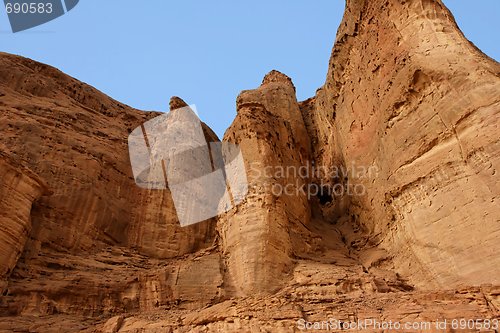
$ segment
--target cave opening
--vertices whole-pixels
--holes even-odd
[[[333,197],[329,188],[330,187],[324,186],[323,185],[320,189],[320,190],[317,195],[317,196],[319,199],[321,205],[325,205],[330,203],[333,201]]]

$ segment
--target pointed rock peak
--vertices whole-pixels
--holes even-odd
[[[262,85],[265,85],[269,83],[278,82],[286,83],[291,85],[294,89],[295,91],[295,87],[292,82],[291,78],[284,74],[276,70],[272,70],[265,76],[262,82]]]
[[[179,97],[175,96],[172,96],[170,99],[169,105],[170,111],[174,111],[173,110],[188,106],[188,104],[183,100]]]

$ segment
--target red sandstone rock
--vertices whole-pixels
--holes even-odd
[[[181,229],[169,190],[143,190],[133,184],[126,139],[131,130],[159,114],[135,110],[48,66],[16,56],[0,54],[0,241],[0,331],[69,332],[291,332],[300,330],[302,324],[334,320],[345,322],[367,319],[433,323],[439,320],[500,318],[498,172],[499,155],[500,64],[486,57],[463,37],[450,14],[440,1],[350,0],[336,40],[325,85],[309,101],[297,102],[291,78],[272,70],[257,89],[242,92],[237,100],[237,117],[223,138],[239,145],[245,160],[250,189],[244,202],[218,218]],[[350,195],[329,192],[311,196],[300,192],[282,195],[270,191],[270,186],[287,184],[344,188],[360,185],[366,192]],[[277,176],[263,172],[281,167],[297,168],[309,164],[326,169],[348,170],[335,175],[319,174]],[[360,177],[352,172],[351,166],[375,170]],[[171,110],[187,104],[175,96],[170,102]],[[207,126],[203,127],[207,141],[219,140]],[[431,329],[405,329],[409,332],[442,331],[431,325]]]

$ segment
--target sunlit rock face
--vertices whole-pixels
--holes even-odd
[[[334,137],[344,164],[378,168],[378,172],[360,179],[353,178],[349,180],[366,188],[366,195],[353,197],[350,212],[389,253],[394,269],[420,287],[439,288],[464,284],[499,283],[500,254],[496,244],[500,235],[499,182],[498,174],[500,145],[498,127],[500,104],[500,65],[485,55],[464,38],[450,13],[440,1],[349,1],[346,14],[338,32],[325,86],[317,93],[315,105],[317,112],[331,119]]]
[[[437,0],[395,1],[349,1],[334,45],[325,84],[309,100],[297,101],[292,79],[275,70],[267,74],[258,88],[241,92],[236,101],[237,116],[222,139],[238,148],[245,163],[236,173],[243,172],[248,183],[246,196],[206,221],[182,228],[168,179],[162,188],[139,187],[131,166],[128,141],[130,133],[163,114],[135,110],[46,65],[13,55],[0,55],[0,331],[87,332],[289,332],[303,329],[305,324],[334,319],[345,323],[368,318],[406,322],[431,322],[436,320],[500,318],[498,169],[500,150],[498,124],[500,105],[500,65],[477,50],[459,31],[450,12]],[[207,162],[188,156],[165,166],[165,174],[184,180],[190,166]],[[220,141],[208,126],[201,124],[207,155],[213,156],[211,143]],[[221,169],[213,159],[196,170],[202,175]],[[180,97],[170,99],[171,111],[189,106]],[[206,195],[206,188],[198,186],[189,196]],[[223,203],[220,192],[211,199]],[[158,153],[152,141],[150,156]]]

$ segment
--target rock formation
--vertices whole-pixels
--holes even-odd
[[[14,163],[4,154],[0,152],[0,161],[1,183],[0,191],[1,195],[0,207],[2,224],[0,226],[0,291],[2,294],[7,284],[7,279],[16,265],[31,231],[31,209],[33,204],[44,192],[46,188],[40,178],[27,168],[19,163]]]
[[[343,21],[338,31],[325,84],[309,99],[298,103],[291,78],[274,70],[266,75],[260,87],[240,93],[237,99],[237,116],[222,140],[239,146],[244,157],[249,189],[245,201],[218,217],[181,229],[170,190],[142,189],[134,183],[126,139],[133,130],[160,113],[134,110],[49,66],[12,55],[0,53],[0,331],[59,332],[299,332],[305,324],[335,319],[346,323],[366,319],[399,322],[435,322],[442,319],[500,319],[500,230],[498,200],[500,66],[467,41],[440,0],[348,0]],[[206,142],[219,141],[215,134],[203,124]],[[172,110],[187,104],[176,96],[169,102]],[[412,328],[404,331],[444,331],[433,329]]]
[[[250,295],[257,292],[272,292],[281,288],[292,268],[292,241],[289,233],[291,225],[307,224],[310,217],[308,199],[305,194],[295,191],[303,184],[303,180],[291,175],[287,177],[275,177],[279,166],[292,166],[297,169],[309,159],[310,143],[295,94],[295,89],[290,79],[276,70],[266,76],[258,89],[242,92],[237,100],[237,117],[226,133],[224,139],[238,145],[245,160],[250,190],[244,202],[235,209],[219,219],[219,226],[223,250],[227,261],[229,285],[235,286],[237,295]],[[283,191],[287,183],[293,185],[288,194]]]
[[[408,277],[416,286],[441,288],[463,284],[500,283],[500,256],[496,246],[500,232],[498,200],[499,188],[498,169],[500,161],[498,126],[500,107],[500,65],[480,52],[460,32],[451,14],[440,1],[350,1],[336,41],[325,86],[317,93],[315,109],[330,118],[343,162],[347,165],[376,166],[379,172],[360,179],[352,178],[350,182],[363,184],[367,195],[352,197],[351,213],[389,253],[395,270]]]

